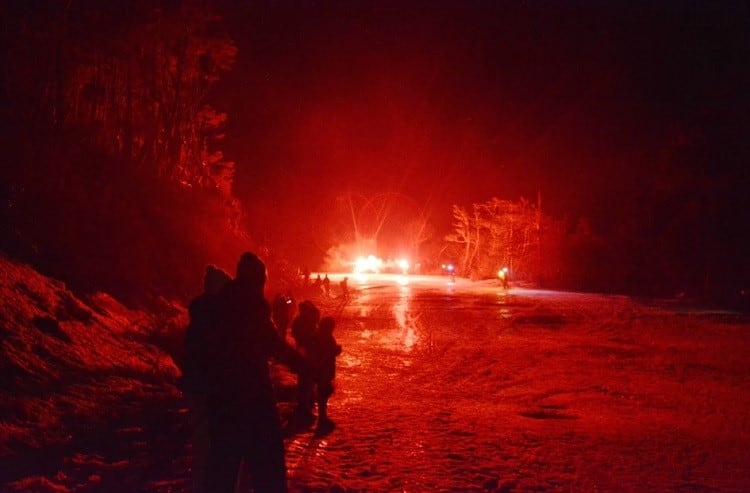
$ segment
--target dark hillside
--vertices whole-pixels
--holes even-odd
[[[170,434],[181,433],[183,420],[177,418],[179,394],[175,386],[179,371],[171,357],[151,341],[155,332],[184,323],[184,312],[175,306],[171,320],[161,320],[142,311],[130,310],[107,294],[99,293],[83,300],[71,293],[63,283],[42,276],[29,267],[0,256],[0,463],[0,491],[141,491],[137,470],[147,473],[149,468],[167,466],[155,463],[180,454],[156,453],[148,460],[146,455],[169,443],[185,444],[184,440],[167,440]],[[112,477],[87,478],[86,470],[103,467]],[[63,461],[75,461],[64,469],[76,471],[82,477],[70,477],[59,472]],[[141,448],[124,447],[123,443],[142,444]],[[47,478],[24,479],[41,474]],[[81,480],[90,484],[82,487]]]

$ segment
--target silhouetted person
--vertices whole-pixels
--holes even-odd
[[[319,273],[313,283],[313,287],[318,288],[318,289],[321,288],[323,282],[321,277]]]
[[[291,333],[298,352],[307,358],[311,347],[314,342],[315,334],[320,317],[320,311],[311,301],[305,300],[299,304],[298,314],[292,322]],[[313,373],[298,373],[297,394],[297,406],[295,410],[295,417],[299,423],[303,425],[312,424],[314,417],[312,410],[314,405],[313,393],[315,381]]]
[[[322,281],[322,285],[325,293],[328,297],[330,294],[330,280],[327,273],[326,273]]]
[[[348,277],[344,277],[340,282],[340,284],[342,292],[342,296],[344,300],[348,300],[350,296],[348,285]]]
[[[342,353],[342,347],[336,341],[333,335],[335,324],[333,317],[328,316],[321,319],[309,352],[309,359],[315,369],[317,377],[317,392],[318,416],[317,428],[321,431],[329,431],[333,429],[333,422],[328,418],[327,407],[328,400],[334,391],[336,357]]]
[[[280,293],[275,296],[272,305],[272,317],[276,325],[280,335],[283,340],[286,340],[286,334],[292,319],[294,308],[294,301],[290,294],[283,295]]]
[[[271,318],[270,307],[264,296],[266,269],[264,264],[254,253],[243,253],[238,263],[236,278],[228,283],[219,295],[218,306],[221,314],[209,340],[211,359],[209,373],[212,389],[209,399],[210,434],[211,440],[206,484],[211,492],[234,492],[240,464],[243,460],[250,475],[252,487],[255,492],[287,492],[286,470],[282,432],[269,369],[269,358],[273,357],[297,372],[311,372],[309,365],[295,350],[281,339]]]
[[[507,267],[503,267],[499,272],[499,277],[503,288],[507,290],[509,287],[509,272]]]
[[[185,336],[184,355],[180,385],[188,401],[191,417],[193,454],[193,491],[203,492],[207,456],[209,448],[208,396],[210,389],[210,383],[207,377],[209,359],[206,353],[206,345],[210,332],[215,329],[218,294],[232,278],[225,272],[211,264],[206,267],[203,281],[204,287],[203,293],[191,301],[188,308],[190,318]]]

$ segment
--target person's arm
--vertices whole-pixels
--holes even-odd
[[[279,338],[279,343],[274,358],[286,366],[290,368],[291,371],[297,374],[313,374],[313,367],[300,353],[284,341]]]
[[[326,342],[327,350],[333,357],[340,355],[342,351],[342,346],[336,342],[335,337],[331,336]]]
[[[284,340],[281,337],[277,329],[270,316],[270,310],[269,313],[263,317],[263,321],[260,328],[262,338],[264,342],[264,346],[268,348],[269,352],[269,356],[288,367],[295,373],[310,373],[312,370],[311,366],[305,358]]]

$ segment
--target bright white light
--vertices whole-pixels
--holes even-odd
[[[357,282],[361,284],[365,283],[368,279],[368,274],[363,272],[355,272],[355,278]]]
[[[373,255],[369,255],[366,257],[359,257],[355,260],[354,265],[354,274],[368,273],[366,272],[376,273],[380,272],[383,264],[383,260]]]
[[[397,259],[396,263],[399,268],[402,272],[402,273],[406,274],[410,266],[409,261],[403,258],[398,260]]]

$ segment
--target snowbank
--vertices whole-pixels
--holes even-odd
[[[143,312],[131,310],[102,292],[84,300],[70,292],[63,283],[43,276],[30,267],[16,263],[4,256],[0,256],[0,462],[5,462],[30,451],[65,446],[72,438],[69,420],[84,422],[91,428],[112,418],[108,404],[125,399],[134,399],[158,385],[169,391],[180,372],[170,357],[148,339],[158,320]],[[0,481],[5,481],[18,471],[0,472]]]

